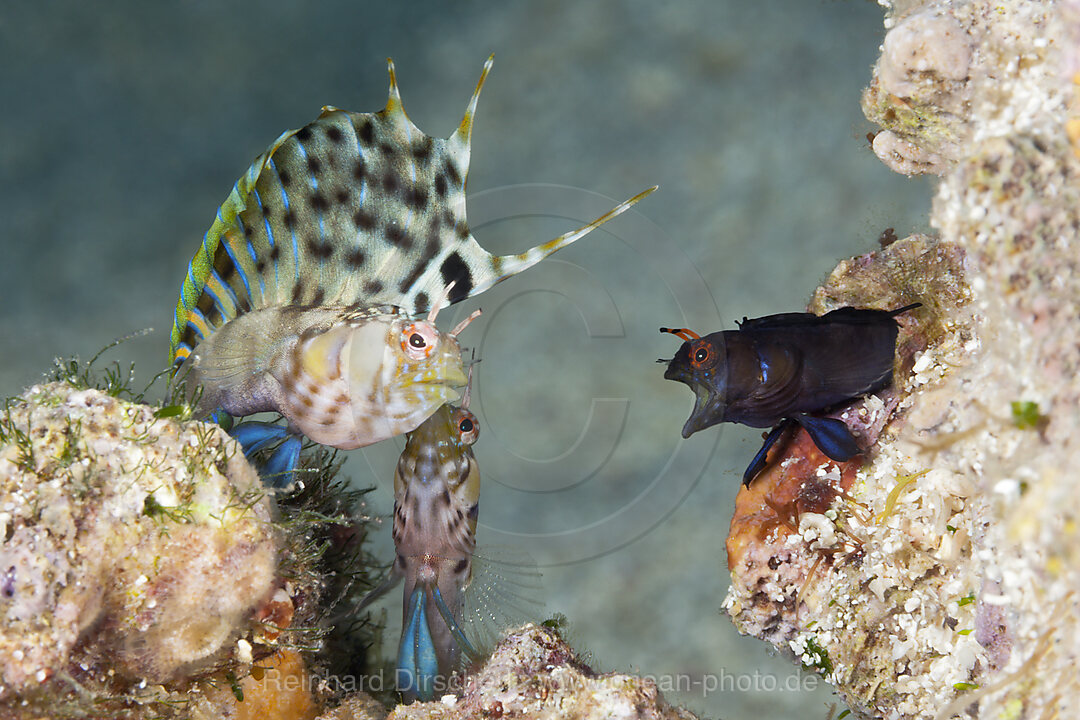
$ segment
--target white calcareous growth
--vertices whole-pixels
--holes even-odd
[[[905,18],[889,31],[884,39],[878,73],[879,80],[886,91],[900,97],[914,97],[919,95],[921,89],[926,89],[943,80],[962,81],[967,77],[971,60],[970,40],[964,28],[954,19],[931,8],[914,13]]]
[[[155,417],[153,407],[126,403],[99,391],[54,383],[36,386],[11,402],[0,424],[0,702],[8,703],[48,682],[62,683],[72,675],[76,649],[80,669],[100,664],[130,681],[159,682],[208,665],[233,649],[239,632],[255,607],[273,590],[279,545],[270,522],[270,500],[236,444],[217,426]]]

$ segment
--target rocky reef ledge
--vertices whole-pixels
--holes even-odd
[[[374,688],[374,679],[392,678],[392,671],[372,665],[366,649],[378,642],[378,628],[349,610],[379,580],[374,561],[362,549],[368,521],[354,491],[334,477],[339,466],[325,452],[304,453],[307,478],[302,488],[278,498],[268,493],[237,445],[219,426],[185,419],[183,404],[156,408],[117,397],[130,394],[120,372],[111,372],[103,390],[91,387],[86,374],[61,366],[62,381],[35,386],[5,403],[0,426],[0,718],[192,718],[196,720],[382,720],[393,697],[392,679]],[[509,635],[458,690],[437,702],[397,707],[394,718],[520,717],[693,719],[690,714],[667,705],[653,680],[617,674],[596,674],[583,665],[552,628],[531,625]]]
[[[882,250],[841,263],[814,296],[810,309],[819,313],[841,305],[889,308],[913,301],[924,305],[902,321],[894,391],[847,410],[846,419],[871,449],[861,463],[834,464],[798,436],[768,473],[740,494],[728,541],[732,585],[725,606],[738,627],[816,669],[835,685],[856,716],[870,718],[1027,718],[1080,716],[1080,482],[1080,161],[1080,2],[900,2],[886,2],[888,32],[862,107],[883,128],[871,141],[878,156],[896,172],[940,175],[931,219],[938,236],[882,237]]]

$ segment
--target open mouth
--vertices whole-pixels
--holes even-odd
[[[682,430],[682,438],[689,438],[693,433],[722,422],[724,417],[722,400],[706,387],[698,383],[686,383],[695,393],[695,405]]]

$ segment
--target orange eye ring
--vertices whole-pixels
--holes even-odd
[[[480,426],[477,420],[473,414],[464,408],[459,408],[456,412],[453,419],[456,431],[458,434],[460,442],[466,445],[471,445],[475,443],[478,438],[480,430]]]
[[[701,368],[706,367],[712,363],[714,356],[713,348],[705,341],[699,339],[690,349],[690,357],[691,365],[695,368]]]
[[[421,360],[430,357],[438,345],[438,332],[436,328],[428,323],[420,321],[409,324],[403,330],[401,336],[401,349],[408,358],[415,360]]]

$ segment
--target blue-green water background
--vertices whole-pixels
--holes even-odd
[[[363,112],[382,109],[387,83],[384,58],[393,56],[407,113],[428,134],[446,136],[455,128],[487,54],[497,54],[476,118],[469,186],[474,233],[493,252],[515,252],[548,239],[607,209],[594,193],[620,200],[654,183],[662,187],[637,210],[464,307],[484,307],[485,317],[462,338],[479,349],[477,408],[484,430],[476,449],[484,477],[481,540],[526,549],[544,569],[548,609],[569,616],[573,640],[598,668],[658,675],[772,677],[705,694],[701,685],[671,697],[710,717],[824,717],[835,698],[821,683],[814,693],[786,690],[795,667],[735,631],[718,609],[728,583],[723,545],[741,470],[758,445],[757,432],[733,426],[678,439],[692,400],[685,387],[664,381],[656,357],[670,357],[679,342],[655,331],[661,325],[687,325],[705,333],[742,317],[799,309],[838,259],[872,249],[885,226],[902,235],[924,227],[930,184],[890,174],[869,150],[858,100],[881,42],[881,9],[867,1],[699,2],[366,3],[68,2],[5,4],[0,11],[0,289],[0,390],[11,395],[37,380],[55,356],[90,355],[114,338],[150,326],[158,332],[125,344],[107,357],[137,363],[144,378],[165,364],[169,323],[187,263],[233,182],[281,131],[308,123],[325,103]],[[346,470],[359,484],[376,485],[371,511],[386,514],[392,507],[392,469],[400,440],[351,454]],[[379,552],[390,558],[389,526]],[[516,188],[524,182],[558,187]]]

